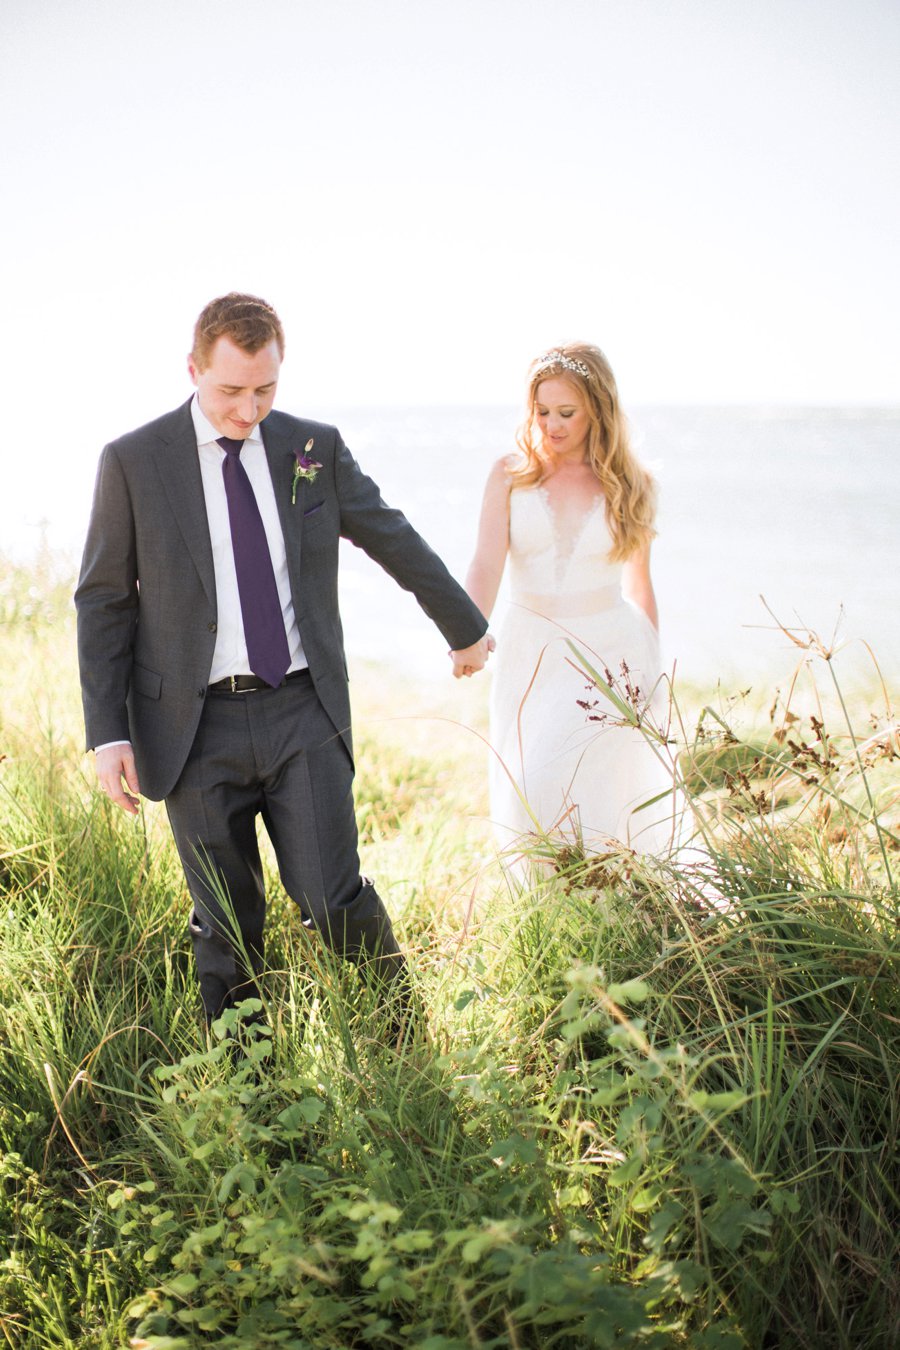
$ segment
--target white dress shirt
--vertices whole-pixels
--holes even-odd
[[[195,429],[214,563],[217,604],[217,635],[209,681],[213,683],[227,676],[251,673],[245,639],[222,468],[226,453],[216,442],[219,434],[205,416],[196,393],[190,406]],[[290,653],[290,671],[302,670],[307,665],[293,609],[284,540],[274,491],[261,434],[257,426],[243,444],[240,458],[249,478],[262,518],[274,571]]]
[[[219,434],[205,416],[195,393],[191,405],[213,556],[217,605],[217,636],[208,683],[233,675],[251,674],[245,639],[222,468],[227,453],[217,444]],[[272,561],[290,653],[290,671],[305,669],[307,665],[293,608],[283,535],[263,441],[257,426],[246,440],[240,458],[249,478],[261,515]],[[95,752],[113,745],[128,745],[130,741],[114,741],[95,747]]]

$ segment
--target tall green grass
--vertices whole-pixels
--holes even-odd
[[[483,694],[471,687],[432,697],[409,689],[360,699],[358,800],[365,868],[377,876],[412,957],[430,1028],[399,1053],[384,1043],[371,992],[306,934],[273,878],[265,1025],[246,1024],[247,1055],[235,1058],[228,1015],[209,1039],[201,1030],[180,871],[158,808],[130,822],[93,793],[81,755],[69,614],[61,595],[24,614],[31,575],[5,571],[4,664],[22,675],[5,700],[0,738],[0,877],[4,919],[0,966],[0,1328],[10,1347],[170,1348],[495,1347],[893,1347],[898,1341],[900,1003],[898,999],[896,746],[889,705],[853,708],[866,729],[850,731],[828,674],[768,709],[694,696],[662,746],[696,803],[703,850],[665,862],[547,850],[527,883],[497,864],[486,825],[481,743],[457,721],[481,726]]]

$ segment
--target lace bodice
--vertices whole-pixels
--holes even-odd
[[[611,543],[601,497],[587,510],[574,530],[562,529],[545,488],[538,486],[513,489],[510,496],[510,535],[509,570],[512,602],[552,613],[558,617],[608,608],[621,601],[622,564],[610,562],[608,556]]]

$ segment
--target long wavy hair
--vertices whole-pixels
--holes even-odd
[[[552,469],[553,455],[545,448],[536,415],[537,388],[547,378],[562,378],[580,390],[589,420],[588,459],[604,493],[606,521],[613,541],[609,556],[612,561],[623,561],[655,537],[656,480],[637,458],[631,447],[627,422],[619,404],[617,386],[609,363],[600,348],[586,343],[571,343],[555,348],[533,362],[529,370],[525,417],[515,437],[523,459],[511,469],[512,487],[538,484]]]

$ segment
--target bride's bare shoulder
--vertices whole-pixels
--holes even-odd
[[[514,475],[525,467],[525,457],[517,450],[505,454],[495,461],[491,471],[496,477],[505,479],[509,486],[513,485]]]
[[[512,487],[514,470],[521,464],[521,457],[516,451],[502,456],[494,461],[488,476],[488,484],[497,487],[504,487],[507,491]]]

